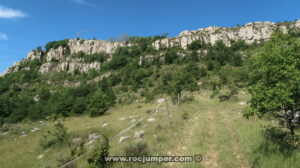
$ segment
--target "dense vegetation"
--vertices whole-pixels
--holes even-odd
[[[97,116],[103,114],[118,101],[118,103],[128,103],[136,98],[136,92],[147,101],[154,100],[155,96],[161,94],[166,94],[170,95],[175,99],[184,90],[194,91],[200,88],[198,81],[203,81],[203,87],[215,90],[221,88],[222,86],[229,85],[233,88],[238,84],[244,83],[246,78],[242,67],[243,63],[247,56],[246,52],[249,47],[242,41],[233,42],[232,47],[227,47],[222,41],[218,41],[215,45],[203,44],[198,40],[189,45],[188,50],[176,47],[170,48],[162,48],[157,50],[151,45],[153,41],[165,37],[165,35],[161,36],[147,37],[130,37],[125,40],[135,45],[128,47],[120,47],[112,56],[111,60],[107,61],[109,55],[102,53],[87,55],[82,52],[70,56],[74,58],[81,58],[85,63],[98,62],[103,63],[100,70],[91,70],[87,73],[82,73],[74,72],[74,74],[60,73],[53,73],[45,75],[38,74],[38,70],[43,60],[35,60],[23,63],[19,72],[10,74],[0,79],[0,100],[0,123],[13,122],[17,122],[26,119],[35,120],[42,119],[46,117],[56,118],[62,116],[66,117],[75,115],[88,114],[91,116]],[[45,47],[47,52],[52,48],[67,47],[68,40],[49,42]],[[66,81],[75,82],[81,82],[80,86],[75,88],[63,87],[58,87]],[[98,77],[108,72],[109,76],[98,82],[88,83],[88,81]],[[49,87],[46,81],[50,81],[53,84]],[[162,53],[163,57],[157,56]],[[24,67],[30,67],[29,70]]]
[[[298,114],[300,105],[300,77],[299,79],[300,71],[300,43],[290,35],[285,35],[280,32],[276,32],[272,37],[263,47],[261,52],[256,56],[251,59],[251,69],[252,69],[249,87],[249,92],[252,96],[250,103],[251,103],[250,109],[246,115],[257,115],[261,116],[268,115],[280,119],[282,123],[286,124],[286,126],[290,131],[291,135],[294,136],[294,131],[296,127],[300,122]]]
[[[157,36],[153,37],[130,37],[125,40],[133,44],[129,47],[119,47],[108,62],[109,55],[104,53],[92,54],[88,55],[80,52],[69,57],[82,59],[84,63],[98,62],[102,63],[100,71],[93,69],[86,73],[74,72],[73,74],[61,73],[52,73],[44,75],[39,74],[38,70],[44,60],[34,60],[30,62],[24,62],[21,66],[20,71],[7,75],[0,79],[0,124],[18,122],[25,119],[34,120],[43,119],[47,117],[54,118],[64,117],[87,114],[92,117],[105,114],[107,110],[117,103],[130,103],[139,97],[146,102],[154,100],[157,95],[167,94],[172,97],[174,104],[176,99],[181,97],[182,91],[193,91],[201,89],[209,89],[213,91],[211,96],[220,95],[219,90],[226,87],[229,91],[222,97],[231,97],[236,94],[238,89],[257,82],[258,77],[249,77],[250,73],[249,66],[245,66],[250,56],[258,50],[263,49],[276,43],[272,40],[262,48],[259,44],[247,45],[243,40],[233,41],[231,46],[227,47],[222,41],[218,41],[213,45],[204,43],[198,40],[190,44],[187,50],[177,47],[167,48],[161,47],[159,50],[153,49],[152,42],[166,36]],[[66,46],[68,41],[63,39],[63,41],[51,42],[46,45],[46,52],[52,48],[56,48],[59,46]],[[81,83],[76,87],[61,87],[66,81]],[[89,82],[97,78],[103,78],[97,82]],[[283,35],[282,41],[288,41]],[[263,76],[261,73],[255,72],[256,75]],[[104,74],[107,77],[99,77]]]
[[[45,47],[46,51],[48,51],[53,48],[54,49],[56,49],[60,47],[68,47],[68,43],[69,41],[68,39],[64,39],[66,40],[54,41],[48,42]]]

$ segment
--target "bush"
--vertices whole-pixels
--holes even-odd
[[[83,141],[81,142],[72,148],[71,149],[71,156],[73,157],[77,157],[85,153],[87,150],[85,146],[85,142]]]
[[[67,157],[63,158],[65,157],[61,157],[57,159],[57,167],[60,167],[64,165],[72,160],[72,157]],[[74,168],[78,167],[74,164],[76,163],[71,163],[66,166],[63,168]]]
[[[187,119],[189,119],[189,114],[186,112],[185,111],[182,115],[182,118],[186,120]]]
[[[193,41],[190,45],[189,43],[188,48],[190,50],[197,50],[203,48],[205,45],[202,41],[198,40]]]
[[[215,90],[213,90],[212,94],[210,96],[211,99],[216,97],[219,93],[219,90],[217,89]]]
[[[184,96],[181,101],[181,103],[190,102],[194,101],[194,97],[192,96]]]
[[[102,141],[98,142],[97,147],[92,153],[88,159],[88,161],[90,168],[105,168],[110,167],[110,165],[105,159],[105,157],[109,156],[109,148],[110,150],[109,140],[107,136],[105,135],[103,135],[101,140]]]
[[[47,52],[48,51],[52,48],[55,49],[56,49],[60,47],[60,46],[65,47],[69,46],[68,45],[69,40],[68,39],[64,39],[66,40],[54,41],[48,42],[45,47]]]
[[[89,106],[90,110],[90,116],[93,117],[105,114],[106,111],[115,104],[116,97],[113,91],[111,90],[107,90],[103,91],[99,91],[94,94],[94,96],[92,96],[91,101]]]
[[[146,143],[138,142],[136,143],[131,144],[127,146],[126,146],[124,150],[125,156],[145,156],[149,155],[148,145]]]
[[[68,142],[68,136],[67,131],[63,124],[60,122],[56,122],[53,129],[50,131],[40,139],[40,143],[41,147],[45,149],[48,148],[53,147],[51,146],[57,145],[64,144]]]
[[[166,50],[165,57],[165,63],[170,64],[174,63],[176,59],[180,58],[179,57],[177,53],[177,50],[174,48],[169,49],[167,52]]]

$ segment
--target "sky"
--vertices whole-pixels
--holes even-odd
[[[285,1],[281,0],[0,0],[0,73],[4,72],[6,68],[26,57],[27,53],[39,46],[44,46],[47,42],[55,40],[60,40],[68,38],[76,38],[76,33],[83,30],[91,30],[82,34],[81,37],[88,39],[94,38],[106,40],[112,37],[116,38],[123,34],[143,36],[160,35],[158,34],[169,33],[169,36],[175,36],[184,30],[193,30],[210,26],[215,26],[230,27],[244,24],[255,21],[269,21],[276,22],[280,21],[300,19],[300,0],[289,0]]]

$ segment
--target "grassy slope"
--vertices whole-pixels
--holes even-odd
[[[176,106],[170,105],[173,124],[169,126],[167,118],[165,106],[161,107],[159,112],[151,116],[157,119],[154,123],[145,121],[140,125],[135,127],[122,136],[133,136],[134,132],[138,130],[146,130],[146,135],[142,141],[147,143],[151,154],[156,155],[184,155],[203,154],[203,161],[200,163],[186,163],[150,164],[146,164],[142,167],[208,167],[252,167],[292,168],[300,165],[300,161],[295,159],[300,157],[300,152],[295,151],[287,155],[281,154],[276,145],[272,144],[266,145],[265,141],[260,133],[262,124],[267,126],[268,122],[255,119],[247,120],[242,117],[241,111],[244,106],[238,103],[247,101],[247,95],[240,94],[238,100],[221,103],[216,99],[209,99],[210,92],[203,92],[201,93],[194,93],[195,101],[184,103],[180,108],[180,112],[178,112]],[[27,137],[20,137],[17,135],[0,135],[0,164],[2,168],[11,167],[56,167],[57,158],[69,155],[69,151],[67,147],[58,147],[43,151],[38,144],[41,135],[45,133],[53,123],[50,122],[48,126],[42,127],[42,131],[34,133],[28,133]],[[71,136],[77,136],[85,138],[90,134],[96,132],[108,132],[110,136],[115,135],[122,130],[131,125],[129,118],[120,122],[119,118],[138,114],[140,118],[145,115],[147,110],[154,108],[157,104],[156,102],[147,104],[137,102],[130,105],[122,105],[110,110],[108,114],[104,116],[95,118],[90,118],[85,116],[68,118],[64,122]],[[122,155],[124,147],[135,140],[130,139],[121,144],[118,142],[118,138],[111,142],[111,155]],[[35,127],[41,127],[36,123],[23,123],[21,126],[29,129]],[[139,164],[117,164],[113,167],[141,167]],[[76,162],[79,167],[87,167],[85,159]],[[182,113],[189,112],[190,119],[186,120],[182,119]],[[108,122],[108,126],[104,128],[101,127],[104,122]],[[272,147],[272,153],[266,151],[267,147]],[[41,159],[36,159],[41,154],[45,156]],[[156,125],[161,125],[163,129],[157,129]],[[265,144],[263,149],[261,144]],[[157,137],[153,136],[156,133]]]

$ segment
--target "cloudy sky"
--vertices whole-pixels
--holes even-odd
[[[131,35],[140,35],[145,36],[169,33],[172,37],[184,30],[191,30],[211,26],[234,26],[238,24],[244,24],[253,21],[283,21],[287,20],[292,21],[300,18],[299,8],[300,4],[300,0],[291,0],[287,1],[279,0],[177,0],[0,0],[0,72],[2,72],[9,66],[25,57],[28,51],[34,49],[38,46],[43,46],[50,41],[76,37],[76,32],[87,29],[92,30],[83,34],[83,38],[92,38],[107,39],[110,37],[117,37],[125,33]]]

